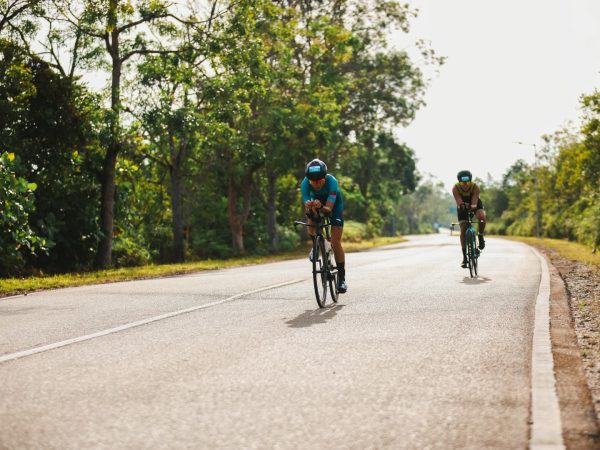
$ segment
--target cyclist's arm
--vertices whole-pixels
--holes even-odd
[[[330,214],[333,209],[335,203],[339,192],[339,186],[336,179],[332,177],[328,179],[329,183],[329,193],[325,204],[321,210],[326,214]]]
[[[453,186],[452,193],[455,199],[457,206],[460,206],[463,202],[463,200],[458,191],[458,189],[455,184],[455,186]]]
[[[309,180],[305,177],[301,183],[301,189],[302,199],[305,210],[306,211],[310,210],[313,205],[312,205],[314,200],[312,197],[311,199],[310,190]]]
[[[480,188],[476,185],[475,185],[471,199],[471,208],[476,210],[478,202],[480,194]]]

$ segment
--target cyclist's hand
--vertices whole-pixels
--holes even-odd
[[[461,210],[465,210],[467,206],[466,203],[462,202],[464,203],[460,203],[459,205],[459,209]]]
[[[307,218],[313,221],[316,221],[318,217],[312,210],[313,209],[309,209],[305,214]]]
[[[476,210],[477,206],[476,204],[471,204],[470,207],[471,210]]]
[[[314,209],[318,209],[322,208],[323,205],[321,204],[320,200],[316,199],[311,203],[313,203],[312,206]]]

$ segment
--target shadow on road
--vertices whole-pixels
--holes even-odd
[[[474,285],[486,283],[493,280],[490,279],[490,278],[478,276],[477,278],[464,277],[462,282],[461,283]]]
[[[337,304],[335,305],[328,306],[322,309],[308,310],[296,317],[285,322],[290,328],[298,328],[309,327],[314,325],[323,324],[332,319],[345,305]]]

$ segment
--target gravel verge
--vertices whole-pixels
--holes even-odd
[[[577,339],[577,343],[583,363],[587,382],[592,398],[598,422],[600,422],[600,270],[593,266],[580,262],[571,260],[561,256],[556,250],[545,248],[538,248],[548,256],[563,280],[567,291],[569,307]]]

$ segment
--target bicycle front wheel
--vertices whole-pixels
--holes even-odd
[[[319,307],[321,308],[325,307],[327,296],[328,269],[328,261],[323,236],[316,236],[313,246],[313,278],[316,300]]]
[[[473,249],[473,255],[474,255],[473,259],[473,263],[474,273],[476,277],[478,274],[478,260],[479,254],[480,254],[475,241],[475,236],[474,234]]]
[[[467,252],[469,269],[471,278],[474,278],[477,274],[476,264],[477,264],[475,251],[476,251],[475,235],[472,229],[467,229],[466,233],[467,247]]]

